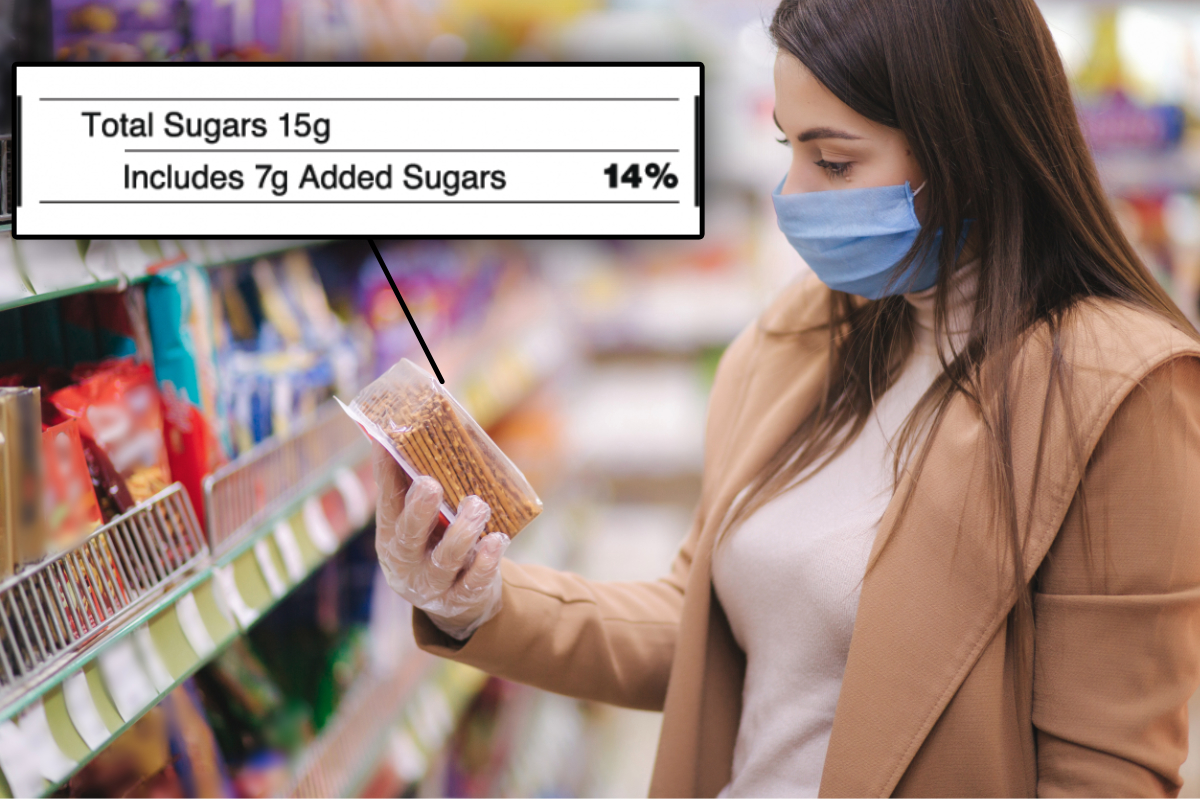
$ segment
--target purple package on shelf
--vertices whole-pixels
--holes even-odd
[[[255,0],[254,7],[254,32],[255,42],[271,53],[279,53],[282,40],[283,14],[283,0]]]
[[[173,31],[131,31],[106,34],[80,34],[55,38],[55,59],[62,61],[130,61],[167,59],[179,53],[183,46],[182,35]]]
[[[203,60],[212,60],[218,58],[233,48],[233,3],[219,3],[214,0],[193,0],[190,4],[191,14],[191,26],[194,45],[198,56]]]
[[[282,40],[283,0],[256,0],[242,4],[209,0],[192,0],[190,5],[193,36],[196,51],[202,59],[220,59],[242,47],[255,46],[267,53],[278,53]]]
[[[111,35],[134,31],[152,31],[173,30],[178,27],[183,0],[55,0],[52,6],[52,25],[56,35]]]

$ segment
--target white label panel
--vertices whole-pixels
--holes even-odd
[[[324,555],[329,555],[335,552],[340,544],[339,540],[324,511],[319,498],[311,497],[303,504],[303,518],[310,540]]]
[[[134,640],[140,653],[147,672],[157,691],[161,693],[168,691],[174,683],[174,679],[158,651],[148,626],[144,624],[133,633]]]
[[[43,236],[202,239],[222,236],[277,238],[422,236],[434,239],[463,236],[702,237],[703,106],[701,64],[273,64],[22,65],[17,71],[19,183],[14,235]]]
[[[271,593],[277,599],[283,597],[287,592],[287,586],[279,574],[274,561],[271,556],[268,541],[260,538],[253,546],[253,550],[260,569]]]
[[[18,727],[26,742],[35,755],[41,776],[52,782],[62,781],[75,766],[75,762],[64,754],[53,737],[42,700],[38,699],[21,714]]]
[[[93,750],[100,748],[111,734],[104,722],[95,704],[84,672],[81,670],[65,680],[62,685],[69,716],[84,742]]]
[[[101,674],[117,708],[123,719],[128,722],[137,717],[157,696],[157,692],[139,662],[132,639],[127,637],[113,644],[98,657]]]
[[[203,659],[216,650],[216,646],[204,622],[193,594],[189,592],[176,602],[176,613],[185,636],[199,657]]]
[[[273,530],[273,535],[280,552],[290,579],[294,583],[298,582],[305,576],[305,568],[301,551],[296,540],[294,531],[289,523],[285,520],[278,523]]]

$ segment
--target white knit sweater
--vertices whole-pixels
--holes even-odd
[[[915,350],[898,380],[878,401],[863,431],[842,454],[804,482],[758,509],[717,548],[712,566],[716,593],[747,660],[742,714],[735,748],[731,782],[721,794],[730,797],[816,797],[848,653],[865,566],[881,518],[892,497],[893,440],[921,396],[941,371],[934,333],[934,290],[906,295],[917,317]],[[959,348],[973,312],[978,266],[975,262],[957,271],[952,289],[951,324],[953,345]]]

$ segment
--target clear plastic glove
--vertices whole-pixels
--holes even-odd
[[[464,640],[500,610],[501,588],[500,561],[511,540],[504,533],[492,533],[480,538],[491,512],[489,507],[475,495],[462,498],[455,520],[439,538],[436,531],[443,494],[441,486],[431,477],[420,477],[410,484],[407,476],[387,451],[374,443],[374,475],[379,491],[376,524],[376,547],[380,565],[391,589],[425,612],[440,629],[455,639]]]

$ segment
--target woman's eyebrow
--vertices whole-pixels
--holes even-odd
[[[832,139],[855,140],[861,139],[862,137],[842,130],[825,127],[819,127],[807,130],[798,136],[798,141],[802,143],[818,139]],[[779,122],[774,110],[772,114],[773,119],[778,129],[786,134]]]
[[[833,139],[856,140],[863,138],[842,130],[825,127],[819,127],[811,129],[805,131],[799,135],[798,139],[801,143],[819,139]]]

